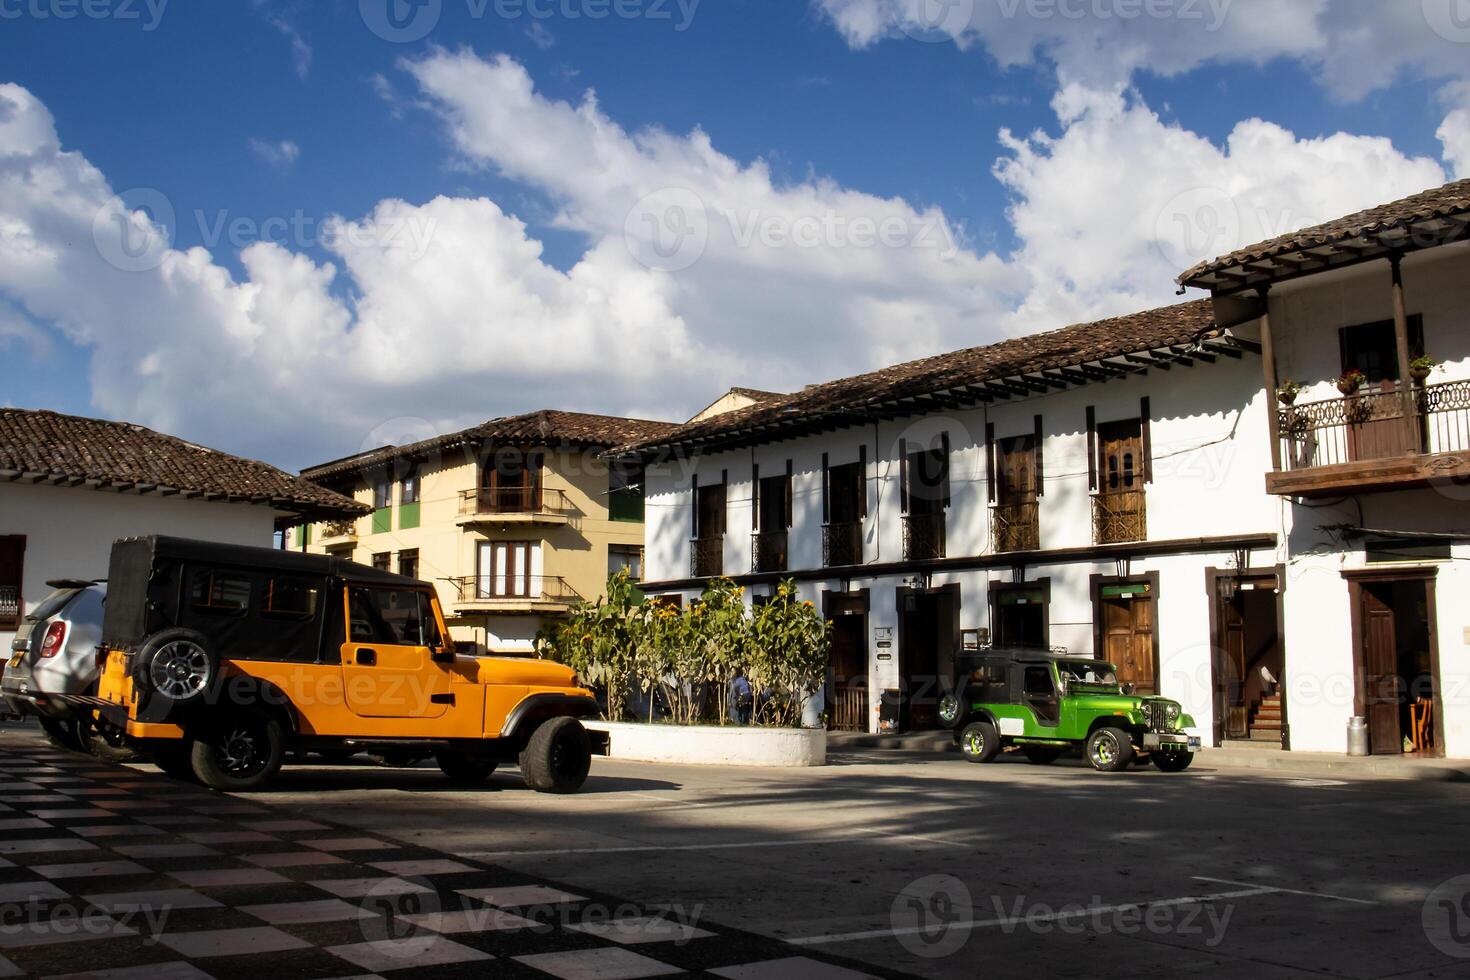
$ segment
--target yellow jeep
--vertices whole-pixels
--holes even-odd
[[[362,752],[433,754],[444,773],[457,782],[481,782],[502,762],[517,761],[527,785],[543,792],[573,793],[585,782],[592,752],[605,749],[577,720],[598,714],[597,702],[566,667],[537,659],[457,656],[432,585],[332,557],[162,537],[120,539],[112,549],[102,637],[98,719],[173,774],[195,777],[217,790],[244,791],[262,787],[276,774],[287,750],[340,755]]]

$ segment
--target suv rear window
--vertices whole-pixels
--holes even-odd
[[[73,588],[56,589],[48,596],[30,613],[26,617],[27,621],[40,622],[55,617],[75,597],[83,590]]]

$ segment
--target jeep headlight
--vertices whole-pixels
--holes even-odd
[[[938,710],[940,721],[946,725],[952,725],[959,717],[959,702],[954,694],[946,694],[940,700]]]
[[[1165,715],[1166,729],[1173,730],[1178,727],[1181,714],[1181,708],[1178,704],[1170,703],[1165,708]]]

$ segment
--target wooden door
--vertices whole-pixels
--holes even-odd
[[[1136,694],[1157,694],[1154,659],[1153,608],[1152,597],[1135,596],[1103,599],[1104,658],[1117,666],[1119,683],[1132,683]]]
[[[482,546],[479,591],[479,598],[526,598],[533,594],[531,570],[533,545],[527,542],[489,542]]]
[[[1144,498],[1143,445],[1141,420],[1135,419],[1106,423],[1098,426],[1099,459],[1097,543],[1105,543],[1143,540],[1146,536],[1144,521]]]
[[[996,525],[994,549],[1003,552],[1039,549],[1039,538],[1037,518],[1036,439],[1031,435],[1000,439],[997,448],[997,499],[992,518]]]
[[[867,672],[866,617],[860,613],[848,611],[833,617],[831,622],[833,630],[830,652],[830,663],[833,698],[829,709],[830,727],[835,730],[850,731],[867,731]]]
[[[1221,675],[1217,681],[1220,692],[1221,719],[1224,723],[1223,738],[1246,738],[1249,734],[1248,707],[1245,702],[1246,663],[1245,640],[1245,623],[1242,603],[1238,593],[1233,597],[1220,596],[1218,610],[1221,652]]]
[[[1386,583],[1362,583],[1360,612],[1362,665],[1362,691],[1363,709],[1369,726],[1370,750],[1373,754],[1401,754],[1403,749],[1400,719],[1401,685],[1397,669],[1397,622],[1392,600],[1392,586]]]

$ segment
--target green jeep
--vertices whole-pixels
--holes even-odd
[[[1185,731],[1195,724],[1176,701],[1154,696],[1139,696],[1125,691],[1118,683],[1115,665],[1099,660],[1032,648],[1007,649],[993,648],[957,653],[955,684],[940,700],[940,720],[952,729],[963,754],[974,763],[990,762],[1005,746],[1017,746],[1032,763],[1049,764],[1070,748],[1082,748],[1086,759],[1099,771],[1116,772],[1146,758],[1164,772],[1180,772],[1189,766],[1201,740]]]

